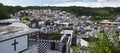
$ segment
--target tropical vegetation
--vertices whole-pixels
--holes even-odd
[[[108,36],[108,32],[103,31],[105,32],[99,34],[98,39],[96,39],[92,37],[90,37],[90,52],[93,53],[119,53],[120,51],[120,39],[117,37],[119,36],[117,36],[113,33],[112,32],[110,36],[110,33]]]

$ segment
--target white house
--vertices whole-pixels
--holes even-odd
[[[33,32],[38,31],[38,29],[28,28],[25,24],[21,23],[15,23],[11,24],[11,25],[0,28],[0,53],[29,53],[28,50],[28,34]]]

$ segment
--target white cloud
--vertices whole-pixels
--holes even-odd
[[[70,0],[50,0],[53,1],[72,1]]]
[[[79,6],[92,7],[120,7],[120,1],[116,1],[118,0],[114,1],[110,1],[106,2],[108,1],[104,2],[103,1],[101,2],[69,2],[57,4],[49,5],[52,6]],[[101,0],[99,0],[99,1],[100,1]],[[104,1],[105,1],[106,0],[104,0]]]
[[[41,6],[46,4],[50,5],[52,3],[63,3],[68,1],[72,1],[70,0],[0,0],[0,3],[3,3],[4,5],[17,6],[17,5],[20,6],[32,6],[41,5]]]
[[[24,2],[23,0],[19,0],[19,1],[18,0],[0,0],[1,3],[3,3],[4,5],[9,5],[9,6],[17,6],[17,5],[22,5],[22,6],[25,6],[25,5],[23,5],[23,3],[18,3],[22,1]],[[18,2],[17,2],[18,1]]]
[[[68,2],[70,1],[74,1],[72,0],[35,0],[37,1],[33,0],[23,0],[25,1],[21,0],[0,0],[0,2],[6,5],[10,5],[14,6],[18,5],[23,6],[37,6],[35,5],[39,6],[37,5],[42,6],[49,6],[47,5],[52,6],[79,6],[92,7],[120,7],[120,0],[99,0],[92,2],[87,2],[92,0],[84,0],[78,1],[74,2],[76,1],[72,2]],[[83,1],[84,1],[84,2],[83,3]],[[51,3],[52,2],[54,3]]]
[[[107,0],[96,0],[99,2],[105,2],[109,0]]]
[[[89,0],[83,0],[85,2]]]

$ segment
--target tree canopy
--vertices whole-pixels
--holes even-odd
[[[5,19],[10,18],[10,16],[6,11],[3,5],[4,4],[0,4],[0,19]]]

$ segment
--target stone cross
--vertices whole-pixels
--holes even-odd
[[[16,46],[18,43],[15,39],[13,44],[12,42],[12,46],[14,46],[14,51],[16,51]]]

